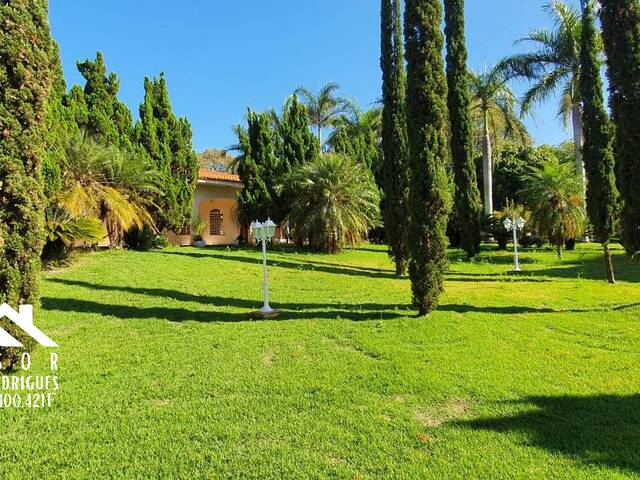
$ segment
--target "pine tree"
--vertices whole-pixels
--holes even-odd
[[[279,134],[281,141],[278,155],[282,161],[284,171],[289,172],[300,164],[312,161],[319,152],[318,138],[310,131],[309,124],[309,120],[306,106],[299,101],[298,97],[294,94],[286,103],[282,119],[279,123]]]
[[[277,158],[275,154],[275,144],[272,115],[269,111],[258,114],[249,110],[247,119],[248,127],[246,131],[238,128],[240,146],[243,153],[239,164],[238,171],[244,186],[238,196],[239,216],[240,223],[247,229],[253,220],[264,220],[270,217],[277,223],[281,219],[274,217],[278,213],[274,199],[274,184],[275,180],[273,172],[277,170]]]
[[[95,61],[86,60],[77,64],[77,68],[86,81],[83,93],[83,99],[87,107],[87,117],[86,124],[80,124],[81,127],[103,144],[116,146],[122,149],[131,150],[133,129],[131,113],[126,105],[117,98],[119,90],[119,81],[116,74],[112,72],[108,76],[102,53],[97,52]]]
[[[593,12],[592,0],[583,1],[580,92],[582,92],[584,136],[583,157],[585,165],[587,182],[586,188],[587,200],[587,212],[595,234],[603,247],[607,274],[610,283],[615,283],[615,279],[609,245],[610,239],[615,233],[615,212],[617,200],[617,192],[615,184],[615,162],[613,152],[613,130],[605,108],[602,82],[600,72],[598,37]]]
[[[482,213],[482,202],[478,188],[476,171],[473,159],[472,134],[472,124],[470,114],[470,101],[471,96],[467,64],[467,53],[465,35],[464,0],[445,0],[445,30],[447,41],[447,58],[448,101],[451,135],[450,140],[455,187],[454,208],[454,216],[460,232],[460,245],[471,259],[479,251]]]
[[[395,261],[397,275],[403,275],[409,254],[407,245],[408,211],[408,143],[406,125],[406,78],[404,64],[404,50],[402,36],[402,20],[400,0],[382,0],[381,11],[381,64],[383,84],[382,89],[382,158],[379,178],[384,195],[381,205],[385,228],[385,235],[390,251],[390,255]]]
[[[282,118],[277,122],[276,153],[279,160],[278,165],[278,171],[272,173],[280,184],[284,184],[287,176],[298,166],[312,161],[317,157],[319,150],[319,143],[317,137],[310,131],[308,114],[306,106],[298,100],[297,94],[293,94],[287,101],[283,110]],[[273,216],[279,221],[287,218],[291,210],[292,195],[290,189],[284,188],[273,189],[273,199],[277,211]]]
[[[376,108],[363,112],[356,110],[351,117],[343,115],[335,121],[335,128],[327,142],[332,152],[351,157],[355,162],[365,165],[370,170],[377,175],[380,169],[381,155],[380,135],[381,127],[381,110]]]
[[[56,55],[50,36],[46,0],[2,0],[0,4],[0,288],[0,303],[7,303],[16,309],[19,304],[36,304],[38,300],[38,280],[40,268],[40,255],[44,242],[44,202],[41,169],[46,141],[45,121],[53,80],[51,69],[52,58]],[[0,326],[24,344],[23,351],[32,348],[33,343],[25,333],[4,318]],[[18,348],[0,348],[2,368],[10,368],[18,359]]]
[[[407,67],[407,122],[410,153],[409,157],[410,175],[409,208],[411,212],[408,243],[411,251],[409,270],[412,284],[413,301],[422,316],[437,307],[438,298],[443,290],[443,275],[448,263],[446,253],[447,240],[445,235],[449,206],[448,187],[445,166],[447,162],[447,145],[445,135],[447,120],[446,98],[447,94],[446,81],[442,56],[443,36],[440,27],[442,19],[442,0],[407,0],[405,8],[405,32]]]
[[[144,82],[145,94],[144,100],[139,109],[140,119],[135,128],[135,139],[145,150],[163,175],[164,183],[161,193],[155,201],[159,208],[154,214],[157,227],[178,231],[191,222],[191,207],[197,179],[198,165],[197,157],[192,148],[192,132],[188,120],[176,117],[172,110],[165,78],[162,73],[159,78],[150,79],[146,77]]]
[[[600,14],[602,25],[602,33],[607,60],[612,118],[616,128],[614,149],[617,165],[617,179],[622,205],[621,216],[622,242],[628,255],[634,255],[640,251],[640,157],[638,153],[640,149],[640,104],[640,3],[636,0],[600,0],[601,7]]]

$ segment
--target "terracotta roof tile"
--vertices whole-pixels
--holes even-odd
[[[241,183],[241,179],[238,175],[225,172],[218,172],[203,168],[200,168],[199,173],[199,180],[220,181],[232,182],[236,182]]]

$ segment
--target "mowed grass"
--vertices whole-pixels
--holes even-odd
[[[495,478],[632,478],[640,475],[640,265],[627,260],[618,247],[614,258],[620,282],[613,286],[603,281],[603,264],[598,245],[581,245],[559,262],[551,251],[524,251],[524,276],[510,277],[511,253],[488,250],[472,263],[463,262],[460,251],[451,251],[451,267],[439,310],[425,318],[416,318],[410,306],[410,281],[394,277],[384,247],[368,246],[332,257],[281,250],[269,252],[272,306],[285,310],[280,320],[249,322],[248,313],[261,305],[262,275],[258,250],[175,248],[149,253],[111,251],[86,255],[70,268],[46,274],[36,324],[58,342],[60,388],[52,409],[1,409],[0,477],[4,479],[47,478]],[[47,374],[48,350],[40,346],[34,353],[32,372]]]

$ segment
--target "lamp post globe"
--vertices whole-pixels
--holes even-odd
[[[263,237],[263,232],[264,228],[262,223],[256,220],[251,225],[252,234],[256,240],[261,241]]]
[[[275,234],[276,226],[276,225],[269,217],[262,225],[264,233],[265,238],[269,240],[272,239]]]

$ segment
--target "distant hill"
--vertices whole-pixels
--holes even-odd
[[[198,154],[198,160],[202,168],[206,168],[214,171],[223,172],[235,173],[234,163],[236,159],[236,157],[228,153],[228,151],[219,149],[208,149]]]

